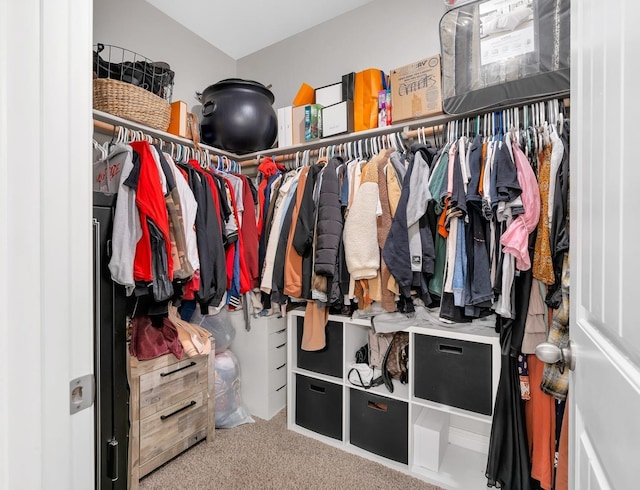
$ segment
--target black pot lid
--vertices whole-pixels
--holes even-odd
[[[252,89],[257,91],[268,97],[272,105],[275,100],[273,93],[264,85],[256,81],[236,78],[227,78],[229,79],[224,79],[214,84],[207,87],[203,92],[203,99],[207,99],[207,96],[225,89],[239,88]]]

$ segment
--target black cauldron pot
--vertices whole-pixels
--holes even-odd
[[[276,141],[277,133],[277,116],[272,106],[274,102],[274,95],[269,89],[260,83],[248,80],[232,78],[222,80],[217,83],[206,88],[199,97],[202,104],[201,137],[203,142],[209,145],[239,154],[253,152],[271,148]]]

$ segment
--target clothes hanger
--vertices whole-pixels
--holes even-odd
[[[389,136],[389,141],[391,148],[393,148],[394,151],[398,151],[398,144],[397,137],[396,133],[390,133]]]
[[[101,145],[94,139],[92,139],[92,142],[94,149],[100,153],[100,160],[105,160],[107,156],[107,152],[105,148]]]
[[[565,112],[564,114],[564,104],[559,100],[557,100],[558,108],[558,134],[560,137],[563,133],[564,125]]]

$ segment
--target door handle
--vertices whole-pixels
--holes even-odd
[[[576,350],[574,341],[569,339],[569,344],[565,347],[561,347],[549,342],[543,342],[538,345],[535,350],[536,357],[547,364],[554,364],[560,362],[564,366],[568,366],[570,370],[574,370],[576,363]]]

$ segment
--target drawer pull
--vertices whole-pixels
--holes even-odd
[[[276,334],[280,334],[286,331],[286,328],[279,330],[273,333]]]
[[[286,365],[286,363],[285,363],[280,366],[275,369],[278,370],[279,370],[285,367]]]
[[[196,365],[197,364],[195,361],[191,361],[191,363],[187,365],[180,368],[175,369],[175,370],[164,373],[160,373],[160,376],[163,377],[173,374],[180,371]]]
[[[450,354],[455,354],[459,355],[463,354],[463,348],[460,346],[454,346],[442,344],[439,344],[439,351]]]
[[[171,413],[166,415],[164,415],[160,416],[161,420],[165,420],[189,408],[195,405],[196,405],[196,401],[192,400],[190,403]]]
[[[311,384],[310,383],[309,388],[310,390],[321,394],[324,394],[326,390],[325,389],[324,387],[319,386]]]
[[[286,343],[284,343],[276,347],[276,349],[280,349],[286,346]]]
[[[383,403],[377,403],[370,401],[368,401],[368,408],[381,411],[386,412],[388,407],[387,404]]]

